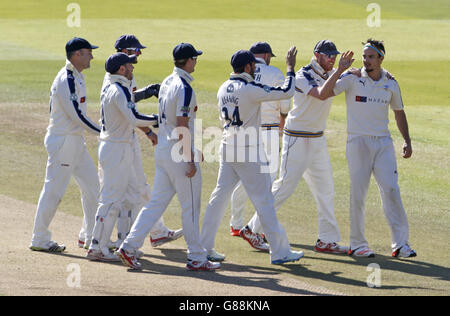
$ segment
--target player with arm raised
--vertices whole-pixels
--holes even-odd
[[[251,52],[243,50],[238,51],[231,57],[231,64],[234,71],[226,82],[220,87],[217,95],[220,117],[223,127],[223,136],[221,146],[221,157],[217,185],[210,198],[204,217],[201,235],[202,244],[207,251],[209,260],[223,261],[225,256],[217,252],[214,248],[216,234],[223,216],[228,201],[237,183],[241,181],[260,218],[261,223],[270,246],[272,264],[281,264],[299,260],[304,256],[303,252],[291,250],[285,230],[276,217],[271,190],[271,182],[270,175],[267,171],[263,172],[267,162],[265,155],[260,142],[261,108],[261,102],[292,98],[295,87],[295,68],[297,50],[293,46],[288,52],[286,59],[287,69],[287,75],[283,87],[272,87],[259,84],[254,81],[255,64],[256,60]]]
[[[332,88],[341,74],[352,64],[353,52],[345,52],[340,59],[338,69],[333,69],[338,52],[335,44],[328,40],[320,40],[314,48],[314,56],[310,63],[297,72],[296,79],[296,90],[294,96],[294,104],[292,110],[289,112],[284,130],[280,174],[279,178],[273,184],[272,190],[276,211],[292,195],[303,176],[317,204],[318,220],[318,239],[314,248],[317,252],[338,253],[346,253],[349,248],[338,244],[340,240],[340,234],[334,212],[334,184],[332,174],[332,168],[328,151],[326,138],[324,132],[333,98],[324,97]],[[250,221],[246,229],[250,232],[257,234],[264,233],[256,215]],[[257,248],[251,242],[252,247]]]

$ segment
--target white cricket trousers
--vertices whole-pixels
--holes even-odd
[[[129,211],[130,210],[122,210],[119,214],[117,221],[117,226],[118,238],[117,242],[118,246],[123,242],[130,230],[140,210],[145,204],[149,202],[151,194],[150,186],[147,182],[147,179],[143,168],[142,157],[139,141],[139,137],[134,133],[133,150],[133,163],[140,195],[140,202],[138,206]],[[150,235],[155,238],[162,236],[166,236],[169,230],[165,225],[162,216],[157,222],[150,232]]]
[[[109,253],[108,245],[116,220],[121,213],[126,212],[129,214],[126,218],[131,218],[132,210],[138,206],[140,202],[139,189],[133,163],[133,144],[127,143],[100,141],[98,152],[101,174],[100,176],[102,185],[100,193],[100,197],[97,211],[92,243],[90,249],[100,250],[105,254]]]
[[[45,182],[39,198],[35,219],[32,240],[32,246],[43,247],[51,240],[51,234],[49,226],[65,193],[72,175],[79,186],[81,193],[81,202],[84,215],[82,228],[78,236],[82,240],[91,240],[94,225],[99,193],[99,181],[97,175],[97,169],[93,161],[86,148],[84,137],[80,135],[73,135],[57,136],[47,134],[44,142],[48,155]]]
[[[269,162],[269,170],[271,179],[271,183],[273,183],[277,177],[279,164],[279,146],[280,148],[279,139],[279,129],[277,127],[270,129],[264,129],[261,131],[263,147]],[[244,227],[244,214],[246,205],[248,200],[248,196],[241,181],[239,181],[231,196],[231,214],[230,225],[235,229],[240,229]]]
[[[134,251],[142,247],[146,237],[167,208],[176,193],[181,207],[181,217],[184,237],[187,244],[187,259],[194,261],[206,261],[206,253],[200,243],[200,231],[199,222],[201,202],[201,193],[202,181],[200,165],[196,163],[197,171],[194,177],[190,178],[186,177],[187,167],[187,163],[183,162],[173,162],[171,155],[171,146],[165,146],[157,145],[155,152],[155,174],[153,188],[150,201],[142,208],[127,237],[121,247],[129,251]]]
[[[201,239],[203,247],[208,251],[214,248],[216,234],[233,190],[238,182],[241,181],[260,218],[260,220],[270,246],[271,258],[272,261],[284,258],[290,253],[290,247],[287,235],[283,227],[277,219],[274,207],[273,197],[271,193],[271,181],[269,173],[261,173],[261,164],[257,162],[224,162],[223,159],[220,163],[217,185],[210,198],[204,217],[202,226]]]
[[[393,143],[390,136],[379,137],[369,136],[361,136],[349,135],[346,148],[346,153],[351,181],[350,188],[350,245],[351,249],[356,249],[362,246],[369,246],[365,236],[365,202],[372,173],[376,179],[381,197],[384,213],[391,231],[392,249],[395,250],[408,243],[409,233],[409,229],[407,217],[401,199],[398,181],[397,165]]]
[[[318,238],[322,241],[328,243],[340,241],[340,234],[334,212],[334,185],[332,173],[332,169],[325,136],[313,138],[295,137],[283,134],[283,144],[279,178],[273,184],[272,189],[272,193],[274,197],[274,206],[277,211],[289,197],[293,194],[301,179],[304,178],[317,204],[318,220]],[[249,226],[252,231],[258,233],[264,233],[256,216],[249,221]]]

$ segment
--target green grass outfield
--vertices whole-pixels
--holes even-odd
[[[317,217],[315,203],[305,183],[301,182],[294,194],[279,211],[279,217],[286,229],[293,248],[304,250],[306,257],[300,264],[277,267],[271,266],[267,255],[252,251],[243,241],[228,235],[229,209],[224,217],[216,242],[216,248],[234,263],[258,267],[269,273],[282,273],[315,285],[354,295],[450,295],[450,182],[449,178],[450,156],[450,2],[446,0],[424,1],[377,1],[381,9],[381,27],[368,28],[366,5],[372,1],[322,1],[318,4],[304,1],[205,1],[126,1],[77,1],[81,8],[81,28],[69,28],[66,22],[68,1],[20,1],[13,6],[5,1],[0,2],[0,122],[1,194],[36,204],[45,176],[46,154],[43,139],[48,121],[48,96],[51,83],[58,70],[64,65],[64,44],[73,36],[84,37],[101,48],[95,50],[91,69],[85,71],[90,117],[99,118],[99,92],[104,74],[104,60],[112,53],[115,40],[120,34],[133,33],[147,46],[136,67],[135,74],[139,86],[160,81],[172,71],[171,51],[176,44],[183,41],[192,43],[205,53],[199,57],[193,84],[199,105],[198,117],[203,119],[203,128],[218,125],[215,95],[218,88],[231,72],[229,61],[233,51],[247,48],[255,41],[269,41],[277,57],[272,62],[284,70],[284,56],[291,44],[299,48],[297,69],[309,62],[315,43],[324,37],[333,40],[341,51],[350,49],[355,51],[355,66],[361,66],[361,42],[370,37],[385,40],[387,54],[383,66],[394,74],[401,87],[409,121],[414,153],[412,159],[404,160],[398,155],[400,189],[410,224],[410,242],[420,256],[411,260],[394,260],[390,258],[390,233],[384,217],[376,184],[372,181],[367,202],[367,238],[378,257],[368,260],[357,260],[344,256],[320,255],[313,252],[312,247],[317,237]],[[328,123],[327,137],[332,163],[336,190],[335,207],[343,243],[348,244],[349,228],[348,204],[349,180],[345,156],[346,128],[344,96],[335,98]],[[202,167],[203,180],[202,213],[215,186],[218,163],[204,163]],[[78,187],[72,182],[60,206],[61,211],[81,215]],[[382,273],[381,288],[373,289],[366,285],[368,263],[379,263]],[[143,137],[141,142],[146,172],[151,184],[154,174],[153,148]],[[179,204],[174,200],[165,214],[165,220],[170,227],[180,227]],[[401,150],[402,140],[395,124],[390,122],[397,153]],[[143,113],[156,111],[155,99],[138,105]],[[91,154],[96,161],[97,140],[88,135],[87,142]],[[254,209],[249,205],[246,217],[250,218]]]

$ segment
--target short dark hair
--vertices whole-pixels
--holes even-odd
[[[245,71],[245,67],[246,65],[242,67],[238,67],[234,68],[233,66],[233,69],[234,73],[239,74],[239,73],[243,73]]]
[[[188,60],[188,58],[184,59],[174,60],[174,63],[175,67],[180,68],[184,67],[186,64]]]
[[[77,51],[68,51],[70,52],[66,52],[67,61],[68,60],[70,60],[75,53]]]
[[[364,45],[371,44],[369,45],[373,46],[379,50],[384,54],[385,54],[386,50],[385,52],[384,42],[380,40],[376,40],[371,38],[370,37],[367,41],[362,43]],[[379,57],[381,57],[383,56],[379,53],[378,52]]]

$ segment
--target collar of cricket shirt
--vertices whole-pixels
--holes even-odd
[[[313,57],[310,64],[313,71],[321,77],[326,80],[329,76],[334,70],[330,71],[331,72],[326,72]]]
[[[118,82],[119,83],[123,86],[125,87],[129,87],[131,85],[131,81],[129,80],[125,77],[121,75],[111,74],[110,77],[110,84]]]
[[[254,78],[249,74],[245,72],[237,74],[235,73],[231,73],[230,78],[231,79],[240,79],[244,80],[248,83],[254,81]]]
[[[257,57],[258,58],[255,58],[258,64],[259,63],[266,64],[265,60],[261,58]]]
[[[72,71],[73,75],[76,77],[81,77],[84,81],[84,77],[82,73],[80,73],[70,61],[66,59],[65,69]]]
[[[177,67],[174,67],[174,73],[178,74],[178,75],[184,79],[189,83],[191,83],[194,79],[189,73],[182,69]]]
[[[365,68],[363,66],[361,69],[361,76],[367,78],[371,79],[374,82],[384,82],[387,78],[386,74],[386,70],[384,69],[381,70],[381,76],[379,80],[378,81],[374,81],[374,80],[370,78]]]

